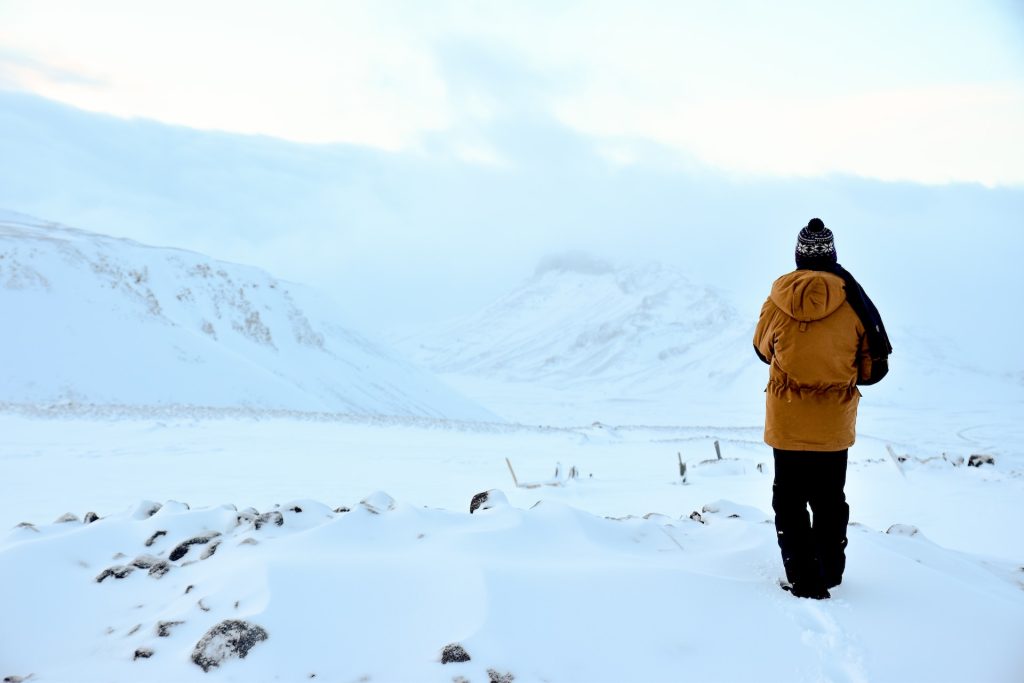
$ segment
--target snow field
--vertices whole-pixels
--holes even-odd
[[[777,588],[782,571],[770,518],[771,457],[755,428],[463,428],[255,420],[46,420],[1,416],[4,438],[0,455],[8,483],[0,521],[9,531],[0,544],[0,584],[10,590],[0,631],[0,673],[56,681],[318,680],[479,681],[512,673],[515,681],[746,680],[906,681],[1018,680],[1024,668],[1018,641],[1024,630],[1021,462],[1009,456],[981,469],[907,459],[901,475],[881,444],[868,439],[853,449],[847,492],[853,509],[848,573],[828,604],[797,600]],[[230,659],[206,673],[190,659],[197,642],[211,627],[228,619],[246,620],[268,631],[243,659]],[[169,562],[170,570],[158,580],[142,569],[95,583],[101,573],[148,553]],[[550,480],[556,462],[580,469],[581,477],[557,487],[513,488],[505,457],[522,483]],[[468,514],[473,494],[500,488],[509,502]],[[238,520],[250,503],[261,513],[280,511],[282,526]],[[183,541],[213,532],[222,534],[171,562],[170,553]],[[441,649],[459,642],[472,660],[440,665]],[[79,517],[93,509],[103,517],[95,523],[47,523],[69,510]],[[154,500],[188,500],[192,508],[167,502],[151,517],[138,495]],[[678,479],[677,450],[689,464],[685,486]],[[167,637],[156,635],[160,622],[176,622]],[[724,460],[715,460],[713,439],[721,442]],[[154,650],[149,659],[132,658],[145,647]],[[220,542],[212,556],[199,560],[208,546]],[[371,494],[384,481],[390,494]],[[11,526],[34,521],[36,530]]]

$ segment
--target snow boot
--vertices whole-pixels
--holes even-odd
[[[817,600],[830,599],[831,596],[828,590],[820,582],[812,581],[800,581],[793,583],[782,583],[781,586],[784,590],[799,598],[805,598]]]

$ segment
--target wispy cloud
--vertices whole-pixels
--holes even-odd
[[[881,90],[838,96],[769,97],[742,96],[677,101],[654,107],[605,93],[592,93],[580,98],[566,98],[559,106],[559,116],[566,124],[597,136],[626,136],[658,142],[689,153],[710,165],[740,173],[762,175],[809,176],[839,173],[890,180],[905,180],[928,183],[979,182],[988,185],[1024,185],[1024,84],[1006,83]]]
[[[0,44],[0,82],[10,87],[32,89],[44,82],[62,85],[96,87],[103,87],[107,85],[106,81],[85,70],[62,64],[53,63],[22,50],[13,49]]]
[[[360,3],[296,0],[293,4],[184,0],[155,9],[131,0],[53,0],[47,3],[0,4],[0,83],[86,109],[200,128],[271,136],[308,143],[350,142],[393,151],[418,151],[496,168],[529,157],[555,161],[570,135],[552,135],[552,124],[569,128],[594,151],[620,164],[646,163],[653,144],[732,172],[786,177],[842,173],[882,179],[937,183],[959,180],[996,184],[1024,184],[1024,134],[1021,130],[1024,84],[1021,9],[1007,0],[936,7],[928,0],[871,0],[845,5],[784,0],[774,3],[701,3],[640,0],[626,4],[612,0],[468,3],[451,0]]]

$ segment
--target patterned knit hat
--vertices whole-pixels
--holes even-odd
[[[826,227],[820,218],[812,218],[806,227],[800,230],[796,247],[795,255],[797,267],[803,269],[817,269],[826,268],[836,263],[837,259],[833,233]]]

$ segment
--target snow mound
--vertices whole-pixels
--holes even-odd
[[[7,588],[0,638],[1,674],[51,680],[318,680],[445,681],[459,680],[676,680],[679,670],[696,680],[794,680],[794,671],[812,680],[1012,680],[1020,674],[1018,637],[1024,627],[1024,578],[1016,567],[988,562],[941,548],[918,534],[887,534],[852,525],[849,572],[827,604],[797,600],[777,588],[781,570],[772,526],[761,511],[722,500],[704,506],[703,523],[653,514],[612,520],[546,500],[526,510],[508,505],[501,491],[487,492],[496,505],[480,506],[471,514],[412,506],[377,491],[349,509],[303,499],[262,511],[227,505],[198,509],[170,502],[158,508],[148,501],[93,522],[69,521],[12,530],[0,545],[0,584]],[[117,566],[167,566],[160,575],[138,569],[97,582],[96,575]],[[964,613],[976,615],[968,629],[961,622]],[[281,523],[256,524],[266,514]],[[219,543],[216,553],[196,550]],[[566,649],[567,633],[579,647]]]
[[[339,324],[337,307],[308,289],[275,278],[260,269],[217,261],[197,253],[152,247],[77,230],[9,212],[0,212],[0,314],[10,327],[0,342],[0,355],[19,362],[5,363],[0,373],[0,403],[74,407],[91,404],[108,405],[234,407],[473,419],[496,419],[491,414],[394,353]]]

